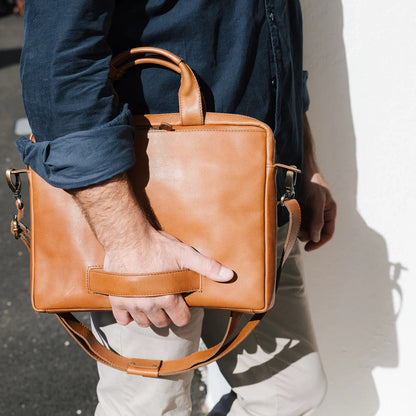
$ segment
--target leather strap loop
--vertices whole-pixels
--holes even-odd
[[[148,47],[139,47],[124,52],[114,57],[110,64],[109,79],[113,81],[119,80],[128,69],[136,65],[147,64],[154,64],[163,66],[175,71],[181,75],[181,84],[178,95],[179,101],[179,111],[181,118],[182,125],[196,126],[204,124],[204,117],[201,92],[196,77],[188,65],[184,63],[181,58],[163,49]],[[150,57],[135,59],[135,55],[146,54],[162,55],[165,59]]]
[[[101,267],[89,267],[87,274],[87,285],[89,292],[115,296],[136,297],[159,296],[174,294],[194,292],[195,291],[201,291],[202,287],[201,283],[202,277],[200,274],[188,269],[177,270],[161,273],[139,274],[117,274],[104,271]]]

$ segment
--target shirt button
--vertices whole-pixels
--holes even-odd
[[[275,88],[276,86],[276,80],[274,77],[271,81],[271,85]]]
[[[272,22],[276,21],[275,20],[275,17],[273,13],[271,12],[269,16]]]

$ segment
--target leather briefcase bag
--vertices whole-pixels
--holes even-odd
[[[235,278],[229,283],[215,282],[190,270],[183,270],[145,275],[107,273],[102,268],[104,252],[78,206],[67,192],[51,186],[32,170],[7,170],[7,179],[15,195],[18,212],[12,222],[12,231],[17,238],[21,237],[30,250],[32,306],[36,311],[56,313],[60,321],[82,347],[95,359],[129,373],[155,377],[175,374],[194,369],[221,357],[237,345],[250,332],[273,303],[280,269],[296,239],[300,223],[300,209],[293,197],[293,179],[297,168],[274,163],[274,135],[266,124],[246,116],[205,112],[199,86],[191,69],[179,57],[159,48],[141,47],[125,52],[113,59],[108,76],[115,84],[131,66],[154,63],[180,73],[179,112],[174,114],[135,115],[132,120],[136,130],[136,163],[129,174],[141,205],[146,209],[153,224],[234,270]],[[169,361],[150,360],[122,357],[108,350],[95,339],[90,331],[69,312],[111,310],[108,296],[151,296],[181,292],[189,306],[232,310],[224,339],[216,346],[179,360]],[[278,168],[287,169],[287,191],[280,202],[288,208],[291,219],[284,252],[276,256],[276,204],[275,175]],[[21,182],[19,175],[27,171],[30,184],[30,209],[31,231],[22,224],[23,206],[20,195]],[[231,337],[243,312],[255,314],[242,331]]]

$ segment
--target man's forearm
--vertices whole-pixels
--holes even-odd
[[[122,251],[139,250],[142,243],[146,238],[151,228],[136,199],[133,190],[126,174],[124,173],[100,184],[76,190],[70,191],[76,201],[81,208],[95,234],[107,253]]]

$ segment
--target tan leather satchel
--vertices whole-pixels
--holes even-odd
[[[218,283],[187,269],[144,275],[107,273],[102,268],[104,251],[77,205],[69,194],[48,184],[32,170],[7,170],[7,179],[15,195],[18,212],[12,222],[12,233],[30,246],[32,303],[35,311],[56,313],[60,321],[80,345],[95,359],[129,373],[155,377],[176,374],[194,369],[222,357],[244,339],[274,302],[277,281],[280,269],[296,239],[300,224],[300,208],[293,198],[293,179],[297,168],[274,163],[274,134],[266,124],[246,116],[204,112],[200,89],[192,71],[180,58],[162,49],[141,47],[125,52],[113,59],[109,75],[114,83],[132,66],[142,64],[158,64],[177,72],[182,77],[179,92],[179,114],[136,115],[132,118],[136,129],[136,163],[129,173],[138,198],[153,224],[234,270],[235,278],[229,283]],[[126,296],[150,296],[181,293],[189,306],[232,310],[226,334],[220,344],[178,360],[166,361],[122,357],[107,349],[96,340],[89,329],[79,322],[70,312],[111,309],[107,295]],[[284,252],[276,256],[276,208],[275,175],[278,168],[287,169],[287,193],[279,202],[289,208],[290,224]],[[20,195],[21,184],[19,174],[27,172],[30,184],[30,204],[31,232],[22,224],[23,206]],[[255,314],[242,331],[232,336],[242,313]]]

